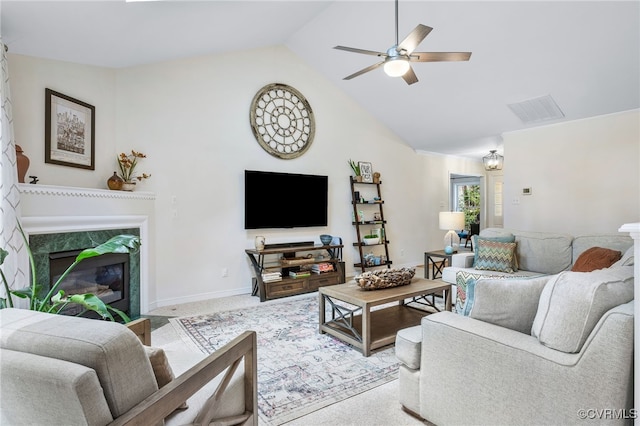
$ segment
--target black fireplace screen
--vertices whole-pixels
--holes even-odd
[[[86,259],[77,265],[69,275],[67,275],[58,289],[64,291],[66,295],[92,293],[111,306],[129,314],[129,255],[125,253],[109,253],[99,256]],[[52,253],[49,255],[50,263],[50,273],[51,281],[49,285],[52,286],[72,263],[81,250]],[[81,312],[83,308],[76,306],[68,306],[61,313],[69,315],[75,315]]]

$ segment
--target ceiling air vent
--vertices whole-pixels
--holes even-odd
[[[522,122],[526,124],[552,120],[563,118],[564,114],[550,95],[547,95],[523,101],[518,103],[508,104],[509,108],[519,117]]]

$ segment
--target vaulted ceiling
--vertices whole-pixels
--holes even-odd
[[[332,82],[416,150],[478,158],[501,145],[501,133],[536,126],[640,108],[640,3],[636,1],[408,1],[400,0],[398,25],[400,41],[419,23],[434,28],[415,51],[472,51],[469,62],[413,63],[418,82],[409,86],[400,78],[387,77],[381,68],[345,82],[344,77],[381,60],[376,57],[332,49],[340,45],[384,52],[395,43],[395,6],[393,0],[317,1],[182,1],[126,2],[122,0],[95,1],[1,1],[1,37],[12,53],[117,68],[193,56],[244,50],[283,44]],[[507,105],[547,95],[551,95],[563,113],[563,118],[524,124]]]

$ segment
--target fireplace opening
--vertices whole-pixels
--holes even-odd
[[[66,295],[91,293],[97,296],[105,303],[130,315],[129,302],[129,253],[108,253],[100,256],[85,259],[76,266],[66,277],[58,289],[64,291]],[[82,250],[49,253],[50,277],[49,289],[74,261],[77,256]],[[59,313],[67,315],[76,315],[82,312],[83,308],[77,305],[69,305]],[[82,315],[89,317],[99,317],[95,313],[89,312]]]

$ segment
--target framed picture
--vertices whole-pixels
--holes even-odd
[[[45,163],[57,164],[72,167],[95,170],[95,107],[86,103],[54,91],[50,89],[45,89]]]
[[[362,181],[372,183],[373,181],[372,165],[368,162],[359,162],[360,173],[362,177]]]

